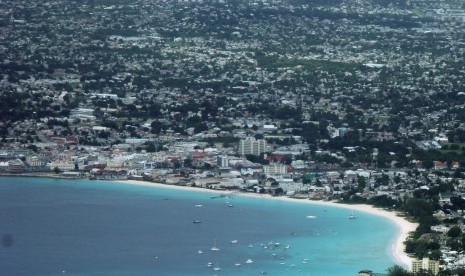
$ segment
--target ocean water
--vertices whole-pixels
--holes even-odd
[[[390,249],[398,230],[391,222],[379,217],[363,213],[357,213],[358,220],[346,219],[351,210],[266,199],[258,199],[235,195],[225,197],[216,192],[197,192],[129,185],[115,182],[98,181],[0,177],[0,234],[2,238],[0,248],[0,275],[186,275],[357,275],[358,271],[366,268],[381,273],[394,264]],[[202,223],[193,223],[193,219],[200,219]],[[219,251],[210,250],[215,244]]]

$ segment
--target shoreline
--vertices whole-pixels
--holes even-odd
[[[396,262],[407,268],[410,272],[412,264],[412,259],[405,252],[405,247],[404,243],[412,232],[417,228],[418,224],[407,221],[404,217],[399,216],[397,213],[377,208],[373,206],[365,204],[347,204],[328,201],[319,201],[304,199],[292,198],[284,196],[274,197],[267,194],[262,194],[244,193],[242,192],[236,193],[225,190],[213,190],[200,187],[181,186],[138,180],[115,180],[115,182],[119,182],[125,184],[160,188],[202,192],[208,192],[216,194],[221,193],[234,193],[235,196],[241,196],[264,199],[271,200],[278,200],[297,203],[309,204],[332,207],[347,209],[353,211],[361,212],[385,218],[395,225],[398,230],[395,239],[391,245],[390,252]]]

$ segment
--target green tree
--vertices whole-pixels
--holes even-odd
[[[413,274],[409,272],[405,269],[398,265],[395,265],[388,268],[387,271],[388,276],[409,276],[413,275]]]
[[[245,155],[246,159],[251,162],[256,163],[262,164],[265,165],[269,164],[269,161],[263,158],[263,156],[258,156],[250,154],[246,154],[248,155]]]
[[[148,152],[156,152],[157,150],[157,148],[155,144],[151,142],[147,145],[146,150]]]
[[[158,121],[153,121],[151,124],[151,133],[159,135],[160,133],[164,127],[164,124]]]
[[[364,177],[360,176],[358,176],[357,181],[359,191],[362,192],[366,186],[366,179]]]
[[[447,233],[448,237],[452,238],[456,238],[460,236],[462,233],[461,228],[457,226],[452,226],[454,227],[451,227]]]
[[[274,194],[276,195],[280,195],[284,194],[284,190],[280,187],[279,187],[275,189]]]
[[[192,160],[191,158],[187,158],[185,159],[184,159],[183,163],[184,167],[192,167]]]
[[[36,145],[30,144],[32,145],[28,145],[27,148],[35,152],[38,152],[38,147]]]
[[[404,210],[411,215],[415,217],[427,217],[432,215],[433,211],[433,206],[427,201],[423,199],[410,199],[405,203],[404,208]]]

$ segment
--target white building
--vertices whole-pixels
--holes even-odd
[[[47,168],[48,166],[50,170],[57,168],[63,171],[70,171],[75,169],[75,165],[74,162],[68,161],[59,160],[55,160],[47,164]]]
[[[435,260],[430,260],[430,259],[426,257],[421,260],[416,259],[412,261],[412,271],[413,273],[428,272],[432,274],[433,275],[438,275],[439,271],[439,261]]]
[[[225,155],[221,155],[217,156],[217,166],[221,168],[225,168],[229,167],[229,157]]]
[[[287,165],[282,164],[278,163],[272,163],[272,164],[264,166],[263,169],[265,174],[268,175],[283,175],[287,173]]]
[[[240,141],[239,144],[239,154],[242,155],[252,154],[253,155],[260,155],[260,154],[265,152],[266,150],[266,141],[263,139],[256,139],[252,137],[247,137],[247,138]]]

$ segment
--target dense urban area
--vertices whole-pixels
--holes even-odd
[[[427,258],[439,264],[440,270],[434,265],[422,275],[465,275],[465,230],[464,221],[465,163],[465,6],[464,1],[366,0],[55,0],[5,0],[0,2],[0,170],[3,175],[22,174],[99,179],[142,179],[161,183],[282,195],[305,198],[369,204],[401,212],[420,224],[406,244],[406,251],[419,259]],[[418,275],[419,271],[407,272],[398,266],[388,269],[391,275]]]

